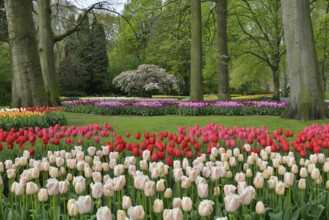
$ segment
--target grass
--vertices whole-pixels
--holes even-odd
[[[267,129],[271,132],[276,129],[281,128],[285,130],[293,130],[295,133],[307,126],[311,125],[314,123],[322,124],[323,123],[329,123],[328,119],[326,120],[307,121],[307,122],[283,119],[275,116],[155,116],[151,117],[133,116],[104,116],[87,114],[65,113],[69,125],[79,126],[91,124],[95,123],[100,124],[107,122],[113,126],[116,132],[120,135],[124,135],[127,130],[133,134],[138,131],[142,132],[146,131],[153,132],[167,131],[176,133],[179,126],[185,126],[183,127],[193,126],[196,124],[203,126],[212,122],[231,128],[235,126],[244,127],[259,127],[266,124]]]

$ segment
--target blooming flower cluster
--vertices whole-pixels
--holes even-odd
[[[329,218],[329,212],[326,208],[329,203],[329,159],[328,155],[329,139],[329,125],[313,125],[302,130],[290,141],[295,134],[291,131],[275,130],[272,135],[264,125],[260,128],[243,128],[235,127],[231,129],[211,123],[202,128],[197,125],[189,128],[179,127],[178,133],[160,132],[156,134],[145,132],[142,136],[138,131],[133,138],[126,132],[127,140],[113,132],[113,127],[107,124],[76,127],[55,126],[48,129],[31,129],[6,132],[0,129],[0,140],[7,146],[15,143],[36,144],[37,137],[42,139],[43,144],[50,144],[62,139],[88,136],[94,146],[84,147],[69,143],[62,144],[60,150],[48,151],[47,155],[41,156],[43,149],[38,149],[37,152],[24,150],[12,158],[8,157],[0,162],[0,215],[3,220],[14,214],[16,219],[39,218],[57,219],[63,215],[80,218],[117,219],[184,219],[227,218],[233,219],[250,218],[273,218],[277,215],[300,219],[316,218],[321,219]],[[103,138],[112,140],[100,145],[100,140],[95,137],[101,133]]]

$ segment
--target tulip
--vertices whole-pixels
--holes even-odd
[[[229,212],[234,212],[239,208],[240,204],[240,196],[239,196],[235,194],[230,194],[226,196],[225,195],[224,201],[225,205],[225,209]]]
[[[93,172],[92,175],[93,181],[96,182],[102,182],[102,176],[100,172]]]
[[[26,194],[28,195],[32,195],[39,192],[39,188],[38,185],[33,182],[28,182],[26,186]]]
[[[97,211],[96,216],[97,220],[112,220],[112,215],[111,210],[107,207],[106,206],[99,208]]]
[[[284,181],[285,185],[289,187],[293,185],[294,183],[294,174],[289,172],[285,172],[287,173],[284,173]]]
[[[306,179],[302,178],[298,181],[298,189],[303,190],[307,189],[306,188]]]
[[[123,196],[122,203],[122,207],[123,209],[127,209],[131,207],[132,206],[132,202],[130,197],[128,196]]]
[[[173,208],[181,208],[182,202],[183,201],[179,198],[174,198],[173,201]]]
[[[284,195],[285,193],[285,184],[283,182],[279,181],[278,181],[276,185],[276,186],[275,190],[277,195]]]
[[[115,219],[120,220],[126,220],[126,212],[123,210],[118,210],[117,213],[117,218]]]
[[[167,188],[164,193],[164,198],[168,199],[172,197],[172,189],[168,188]]]
[[[88,195],[86,196],[79,196],[77,202],[79,213],[80,214],[85,214],[90,213],[92,206],[92,201],[90,196]]]
[[[234,194],[237,188],[233,185],[227,184],[229,185],[225,185],[224,188],[224,192],[225,196],[232,194]]]
[[[264,205],[262,201],[258,201],[256,204],[256,208],[255,209],[257,210],[255,210],[258,215],[263,215],[264,214],[266,210]]]
[[[92,196],[93,198],[97,199],[101,198],[101,197],[103,194],[103,186],[101,182],[96,182],[95,184],[91,184]]]
[[[13,169],[9,168],[11,169],[7,169],[6,173],[7,171],[7,175],[8,179],[15,179],[16,175],[16,171],[17,170]]]
[[[316,180],[320,178],[320,173],[319,169],[316,168],[312,170],[311,174],[311,178],[314,180]]]
[[[65,181],[59,181],[58,184],[59,192],[60,194],[64,194],[67,193],[68,189],[69,182],[67,180]]]
[[[77,202],[73,199],[69,199],[71,200],[68,200],[67,206],[68,214],[69,216],[73,216],[74,217],[78,215],[79,213]]]
[[[208,184],[206,184],[202,183],[197,186],[198,195],[200,198],[204,198],[208,197]]]
[[[155,199],[153,207],[153,211],[156,213],[161,213],[163,210],[163,201],[159,199]]]
[[[153,181],[149,181],[145,183],[144,192],[147,197],[150,197],[154,195],[155,191],[155,182]]]
[[[48,191],[48,194],[51,196],[57,195],[59,192],[59,183],[57,179],[48,179],[47,182],[46,187]]]
[[[183,211],[188,212],[192,210],[192,201],[190,197],[183,197],[181,203],[181,204]]]
[[[247,186],[242,192],[242,194],[240,196],[240,200],[241,204],[245,205],[249,205],[254,198],[255,200],[256,193],[255,189],[251,186]]]
[[[246,175],[242,172],[238,173],[236,173],[235,176],[235,180],[238,184],[238,182],[242,182],[245,181]]]
[[[144,218],[145,214],[144,210],[142,206],[134,206],[136,207],[131,206],[128,210],[128,214],[130,218],[134,219],[139,220]]]
[[[210,200],[202,200],[199,205],[198,209],[199,215],[204,216],[202,217],[210,216],[212,214],[213,210],[213,208],[214,202]]]
[[[41,202],[48,201],[48,193],[47,189],[43,188],[41,188],[38,193],[38,200]]]
[[[165,190],[165,183],[164,185],[165,180],[163,179],[159,179],[161,180],[157,181],[156,186],[156,190],[159,192],[164,192]]]
[[[301,168],[299,173],[300,177],[305,178],[308,176],[308,173],[306,168],[304,167]]]

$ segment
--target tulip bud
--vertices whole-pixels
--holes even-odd
[[[298,181],[298,189],[303,190],[307,189],[306,188],[306,179],[302,178]]]
[[[256,205],[256,213],[259,215],[263,215],[264,214],[266,210],[264,205],[262,201],[258,201]]]
[[[155,199],[153,207],[153,211],[156,213],[160,213],[162,212],[164,207],[163,206],[163,201],[159,199]]]
[[[285,184],[283,182],[279,181],[278,183],[277,181],[276,188],[276,194],[280,195],[284,195],[285,193]]]
[[[161,180],[157,181],[156,186],[156,190],[159,192],[164,192],[165,188],[165,183],[164,185],[165,180],[163,179],[159,179]]]
[[[190,197],[183,197],[181,203],[181,204],[183,211],[184,211],[188,212],[192,210],[192,201]]]
[[[41,202],[48,201],[48,193],[47,189],[43,188],[41,188],[38,193],[38,200]]]
[[[168,199],[172,197],[172,190],[169,188],[167,188],[164,193],[164,198]]]
[[[127,209],[131,207],[132,206],[132,202],[130,197],[128,196],[123,196],[122,203],[122,207],[123,209]]]
[[[77,216],[79,214],[78,207],[78,206],[75,200],[74,199],[70,199],[70,201],[69,199],[67,205],[68,215],[71,216]]]
[[[117,218],[115,219],[120,220],[126,220],[126,212],[123,210],[118,210],[117,213]]]

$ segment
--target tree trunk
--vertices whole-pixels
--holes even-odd
[[[9,38],[11,53],[13,79],[16,83],[13,82],[12,107],[44,106],[48,104],[43,81],[42,74],[36,41],[34,25],[32,15],[32,1],[28,0],[5,0],[6,13],[7,17],[9,34]]]
[[[288,90],[287,92],[288,80],[287,72],[286,68],[283,72],[283,78],[282,93],[282,97],[288,97]]]
[[[192,100],[203,100],[202,77],[202,40],[201,17],[201,0],[192,0],[191,3],[191,59],[191,76],[190,99]]]
[[[60,104],[58,86],[58,81],[56,71],[55,62],[54,41],[53,36],[54,36],[51,25],[51,15],[50,0],[37,0],[38,9],[39,31],[39,49],[40,61],[42,69],[43,78],[45,86],[46,93],[48,97],[50,105],[55,106],[61,105]]]
[[[218,63],[219,61],[218,70],[218,99],[222,101],[230,100],[229,79],[228,66],[229,58],[228,54],[227,37],[227,0],[217,0],[216,8],[217,16],[217,34],[218,44],[219,58]]]
[[[323,88],[317,62],[312,25],[310,15],[310,8],[308,0],[281,0],[282,4],[282,12],[284,28],[284,34],[287,51],[288,66],[291,82],[291,92],[288,106],[282,115],[282,117],[300,120],[310,120],[324,118],[326,117],[324,105],[324,95]]]
[[[279,71],[277,67],[273,67],[272,69],[272,73],[274,89],[273,93],[274,91],[273,97],[272,99],[276,101],[280,100],[280,78]]]

